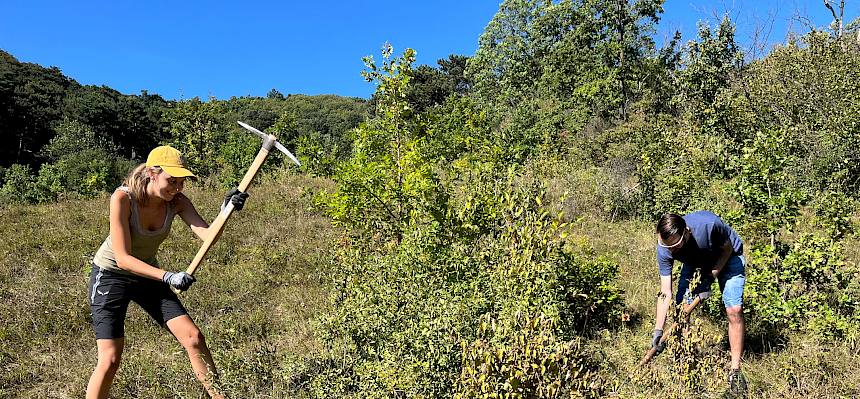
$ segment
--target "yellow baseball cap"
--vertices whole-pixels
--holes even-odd
[[[173,177],[187,177],[196,178],[196,176],[189,170],[185,168],[185,162],[184,158],[179,151],[172,147],[168,146],[158,146],[149,153],[146,163],[146,167],[159,167]]]

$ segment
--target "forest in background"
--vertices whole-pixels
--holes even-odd
[[[367,100],[333,95],[284,95],[273,88],[264,98],[244,97],[225,100],[192,98],[175,101],[144,91],[137,95],[125,95],[105,86],[84,86],[63,75],[59,69],[19,62],[13,55],[0,50],[0,133],[7,144],[0,151],[0,204],[52,202],[62,198],[89,198],[115,189],[132,165],[143,161],[150,150],[158,145],[169,144],[184,151],[195,172],[211,180],[210,184],[221,186],[236,185],[259,146],[252,136],[243,133],[236,121],[240,120],[278,135],[285,144],[303,154],[311,170],[329,173],[335,159],[342,158],[349,147],[348,131],[358,125],[368,114]]]
[[[266,98],[166,101],[155,95],[124,96],[110,89],[78,85],[55,70],[19,62],[4,52],[0,69],[0,131],[18,146],[3,149],[0,200],[5,206],[98,196],[115,187],[132,162],[158,143],[169,143],[184,151],[208,188],[234,185],[260,144],[234,125],[237,118],[279,136],[304,162],[300,172],[334,182],[310,189],[313,211],[326,216],[338,231],[319,244],[333,249],[324,282],[329,297],[314,324],[315,349],[280,370],[283,382],[308,397],[648,397],[656,391],[674,397],[717,392],[724,382],[726,353],[709,349],[721,345],[698,324],[691,333],[693,344],[669,346],[663,378],[632,381],[619,375],[630,371],[602,341],[607,334],[649,330],[650,294],[635,293],[623,278],[629,267],[590,238],[625,241],[616,226],[651,222],[662,213],[710,209],[721,216],[745,238],[748,264],[745,309],[751,361],[768,361],[770,352],[791,352],[792,342],[811,340],[841,354],[839,366],[816,359],[835,370],[856,359],[860,329],[860,282],[856,260],[856,208],[860,185],[860,24],[835,11],[832,26],[791,36],[759,59],[747,59],[737,44],[733,22],[726,17],[717,25],[700,24],[697,39],[682,44],[679,37],[657,49],[652,36],[663,9],[661,0],[588,0],[566,1],[507,0],[487,26],[472,57],[452,55],[435,66],[415,66],[415,52],[384,47],[380,59],[366,58],[365,78],[378,86],[370,101],[332,96],[285,96],[273,90]],[[790,380],[786,389],[767,379],[764,365],[752,379],[758,396],[816,396],[815,384],[829,389],[822,397],[852,397],[860,390],[839,375]],[[722,318],[720,306],[711,306],[704,315],[715,324]],[[798,365],[790,363],[775,366],[781,373]]]

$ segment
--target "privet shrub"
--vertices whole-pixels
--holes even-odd
[[[820,234],[804,234],[791,245],[753,245],[747,268],[747,282],[745,294],[750,312],[750,331],[754,334],[782,334],[785,330],[806,331],[825,337],[838,338],[844,337],[855,338],[857,333],[857,322],[860,318],[860,303],[856,295],[860,289],[857,284],[856,269],[845,263],[840,243]]]
[[[451,397],[455,392],[463,364],[462,345],[477,342],[481,318],[508,323],[509,328],[495,332],[498,342],[535,335],[535,323],[517,323],[523,314],[540,318],[541,331],[531,347],[548,356],[587,357],[570,341],[617,318],[621,299],[616,283],[617,265],[584,249],[564,246],[566,224],[561,213],[548,209],[544,188],[511,169],[493,163],[496,158],[484,152],[477,158],[462,157],[460,162],[447,162],[434,151],[437,129],[428,129],[422,116],[413,113],[401,95],[407,88],[415,53],[408,49],[402,57],[390,59],[391,49],[386,46],[381,69],[368,59],[367,78],[378,82],[376,119],[367,121],[354,131],[353,155],[336,169],[337,190],[318,199],[334,221],[348,229],[332,271],[332,309],[320,317],[319,340],[327,345],[322,355],[308,363],[307,372],[312,397]],[[515,356],[505,360],[518,371],[530,367],[531,355]],[[551,366],[546,376],[534,376],[537,381],[557,379]],[[579,385],[565,381],[558,389],[581,389]],[[553,397],[558,391],[541,388],[540,396]],[[471,173],[459,173],[465,167]]]
[[[422,242],[433,237],[407,236],[393,252],[383,255],[375,255],[364,250],[350,249],[342,251],[334,280],[333,309],[321,318],[320,341],[326,343],[326,354],[320,362],[324,367],[312,380],[313,394],[317,397],[385,397],[403,395],[411,397],[440,397],[450,390],[459,364],[459,339],[473,336],[470,325],[488,305],[482,282],[456,276],[476,274],[474,262],[455,251],[426,247]]]
[[[656,362],[666,362],[667,367],[648,368],[650,375],[644,376],[649,379],[644,381],[640,375],[633,379],[650,385],[664,392],[671,392],[670,398],[682,398],[697,397],[725,389],[725,375],[723,371],[726,353],[719,349],[722,334],[709,334],[705,331],[703,318],[694,316],[688,318],[683,315],[684,304],[676,304],[672,309],[672,324],[668,324],[665,333],[669,334],[666,349],[660,359],[652,360]],[[699,284],[702,275],[697,271],[691,279],[691,286]],[[709,301],[721,302],[720,297],[713,297]]]
[[[559,214],[546,210],[542,191],[528,187],[515,187],[509,183],[493,187],[478,185],[472,188],[476,194],[454,203],[469,209],[449,209],[446,214],[468,217],[455,223],[472,228],[455,229],[459,234],[442,234],[437,225],[428,224],[411,229],[399,243],[389,242],[378,245],[351,243],[342,250],[334,277],[333,310],[321,320],[320,341],[328,344],[325,357],[317,360],[318,370],[312,379],[313,393],[318,396],[369,397],[447,397],[454,393],[455,383],[463,373],[462,344],[469,343],[482,347],[479,335],[481,320],[496,320],[510,325],[492,335],[501,342],[522,336],[538,339],[530,345],[550,357],[563,353],[571,361],[586,357],[573,342],[582,334],[617,319],[621,298],[614,280],[618,266],[585,250],[563,246],[563,224]],[[511,352],[506,362],[517,370],[531,367],[531,355],[519,356]],[[562,390],[583,389],[577,377],[565,377]],[[521,322],[524,314],[544,320],[537,338],[534,322]],[[537,380],[555,381],[551,367],[547,375],[534,375]],[[542,397],[553,397],[555,391],[542,389]]]
[[[46,193],[36,185],[35,176],[31,168],[27,165],[13,164],[6,170],[2,179],[4,185],[0,189],[0,204],[10,204],[33,203],[40,202],[47,200]]]
[[[683,214],[696,209],[701,205],[696,199],[703,197],[713,175],[723,168],[724,160],[716,161],[714,152],[702,148],[719,149],[720,140],[682,131],[680,127],[659,119],[630,129],[633,139],[638,145],[637,149],[639,158],[635,173],[639,183],[641,214],[655,218],[666,211]]]
[[[567,341],[560,339],[556,333],[558,327],[554,321],[540,314],[531,316],[518,312],[513,322],[499,323],[488,315],[482,316],[477,340],[470,343],[463,341],[462,346],[463,365],[457,384],[457,391],[454,395],[455,399],[494,397],[501,398],[551,398],[574,397],[599,397],[603,394],[600,380],[594,371],[600,367],[583,349],[579,339]]]
[[[214,160],[219,169],[208,177],[210,182],[221,187],[233,187],[238,185],[250,167],[262,144],[262,140],[244,129],[237,124],[231,125],[227,128],[228,133],[223,137],[223,142],[218,144],[216,156]],[[272,170],[277,168],[286,157],[276,149],[272,149],[262,170]]]
[[[842,239],[854,233],[855,227],[851,219],[856,207],[855,200],[844,193],[840,191],[828,191],[823,193],[819,193],[810,203],[815,214],[815,226],[824,234],[835,239]]]
[[[724,388],[725,376],[723,370],[726,360],[726,354],[718,349],[722,335],[707,334],[703,328],[704,321],[700,318],[695,318],[678,329],[675,337],[670,339],[665,352],[662,356],[670,358],[665,375],[657,381],[659,385],[664,385],[677,395],[669,397],[686,398],[719,391]]]
[[[302,163],[302,170],[314,175],[321,176],[332,176],[336,169],[338,162],[345,157],[349,147],[349,143],[344,143],[343,139],[329,134],[325,134],[317,132],[312,132],[307,134],[300,136],[295,140],[296,153],[301,155],[299,156]]]
[[[739,178],[736,180],[738,199],[743,208],[744,225],[742,231],[749,238],[769,237],[773,243],[777,234],[782,228],[792,226],[797,217],[799,209],[805,198],[804,194],[793,186],[790,175],[785,173],[786,169],[797,160],[791,157],[794,143],[785,140],[789,137],[784,130],[757,131],[754,138],[745,144],[740,162]]]
[[[125,176],[134,165],[132,161],[127,160],[99,149],[85,149],[78,152],[67,155],[50,164],[43,164],[40,169],[36,184],[45,196],[45,200],[53,200],[59,198],[71,198],[78,197],[89,198],[104,192],[108,192],[120,185]]]
[[[235,122],[228,123],[225,119],[226,113],[225,106],[211,98],[203,102],[198,96],[191,99],[178,102],[165,113],[164,117],[169,126],[169,130],[171,137],[169,144],[182,152],[186,162],[186,166],[200,176],[208,176],[220,169],[217,161],[220,147],[226,142],[225,126],[233,126]]]
[[[494,301],[503,317],[511,318],[519,312],[537,311],[561,324],[561,331],[570,332],[578,331],[583,332],[596,325],[604,325],[610,320],[616,318],[620,301],[619,290],[612,279],[617,273],[617,265],[581,250],[576,252],[570,248],[565,248],[562,239],[566,225],[562,213],[551,213],[544,207],[545,193],[538,187],[521,187],[502,193],[501,210],[496,217],[500,217],[495,231],[491,231],[485,243],[486,253],[484,259],[489,265],[489,280],[495,296]]]
[[[858,130],[860,124],[860,54],[855,41],[835,40],[828,32],[815,30],[803,36],[795,38],[784,45],[777,47],[766,57],[751,64],[744,77],[743,92],[750,103],[749,110],[765,127],[787,129],[795,148],[791,154],[796,159],[788,173],[798,179],[799,187],[809,194],[835,187],[856,196],[860,187],[860,161],[860,150]]]
[[[79,122],[65,120],[56,127],[57,135],[40,150],[39,156],[47,160],[37,171],[26,165],[13,165],[0,176],[0,203],[39,203],[68,198],[89,198],[117,187],[133,165],[131,161],[117,155],[118,150],[111,141],[93,132],[91,128]]]

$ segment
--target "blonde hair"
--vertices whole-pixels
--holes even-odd
[[[140,205],[145,205],[149,199],[146,189],[151,179],[148,171],[149,169],[144,162],[133,168],[123,182],[123,185],[127,187],[133,199]],[[156,174],[161,173],[162,169],[156,166],[151,168]]]

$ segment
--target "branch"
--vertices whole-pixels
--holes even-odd
[[[817,28],[808,17],[801,15],[799,13],[794,15],[791,19],[798,22],[803,25],[807,27],[811,32],[817,31]]]
[[[367,185],[363,183],[359,183],[365,190],[369,194],[378,202],[389,215],[393,221],[399,222],[400,220],[383,200],[374,193]]]
[[[831,4],[831,0],[823,0],[825,6],[830,11],[837,26],[836,29],[837,37],[841,38],[843,31],[842,27],[843,25],[842,19],[842,15],[844,11],[844,0],[841,0],[839,8],[840,8],[839,14],[838,16],[836,11]]]

